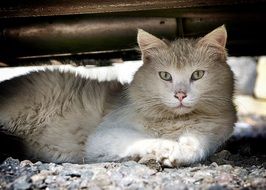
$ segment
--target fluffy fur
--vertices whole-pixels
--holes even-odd
[[[155,159],[163,165],[172,167],[197,162],[205,158],[212,153],[231,135],[236,118],[235,109],[232,102],[233,90],[233,76],[229,67],[226,63],[226,31],[223,25],[202,38],[196,39],[181,39],[171,42],[164,41],[142,30],[138,31],[138,40],[144,64],[136,73],[130,85],[124,86],[115,81],[103,82],[84,78],[75,74],[56,71],[46,71],[36,72],[0,83],[0,121],[5,131],[23,139],[28,155],[33,158],[51,162],[72,162],[79,163],[84,161],[87,163],[109,161],[119,161],[127,159]],[[193,72],[201,69],[205,72],[202,78],[192,81],[191,76]],[[173,80],[169,81],[161,79],[158,73],[163,71],[170,73]],[[186,92],[186,97],[181,101],[175,95],[179,91]]]

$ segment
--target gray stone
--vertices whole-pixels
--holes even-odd
[[[18,178],[17,178],[14,183],[13,188],[15,190],[25,190],[30,188],[31,187],[31,183],[28,181],[30,181],[28,177],[29,176],[22,176]]]
[[[214,185],[208,188],[208,190],[226,190],[228,189],[223,186],[217,184],[215,185]]]

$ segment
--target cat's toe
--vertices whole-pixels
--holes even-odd
[[[140,159],[138,162],[138,163],[148,165],[152,162],[152,163],[154,162],[158,164],[162,167],[174,167],[174,162],[171,162],[169,158],[165,158],[161,157],[159,158],[154,156],[154,154],[148,154],[146,155],[141,158]]]
[[[162,166],[169,167],[174,167],[173,163],[169,160],[169,158],[165,159],[163,159],[161,163]]]
[[[151,161],[151,160],[155,160],[153,161],[158,162],[155,158],[153,154],[148,154],[142,157],[140,157],[140,160],[139,158],[138,163],[143,164],[145,164]]]

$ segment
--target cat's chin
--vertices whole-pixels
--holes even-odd
[[[188,114],[194,110],[195,108],[196,107],[192,104],[186,105],[189,103],[183,102],[181,103],[177,101],[173,101],[171,102],[163,102],[164,106],[168,107],[167,108],[167,110],[169,110],[175,115],[183,115]]]
[[[194,110],[190,107],[183,106],[179,106],[175,108],[172,108],[175,114],[182,115],[187,114],[193,111]]]
[[[177,106],[177,109],[191,109],[191,107],[190,106],[186,106],[182,104],[181,104]]]
[[[170,111],[172,112],[176,115],[183,115],[188,114],[194,110],[193,107],[181,105],[177,105],[179,106],[168,106],[168,109],[172,110]]]

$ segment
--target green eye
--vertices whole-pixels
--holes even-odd
[[[171,81],[172,79],[172,78],[171,74],[167,72],[162,71],[160,72],[159,73],[160,78],[166,81]]]
[[[197,70],[193,72],[191,76],[191,80],[194,81],[200,79],[204,76],[205,71],[203,70]]]

